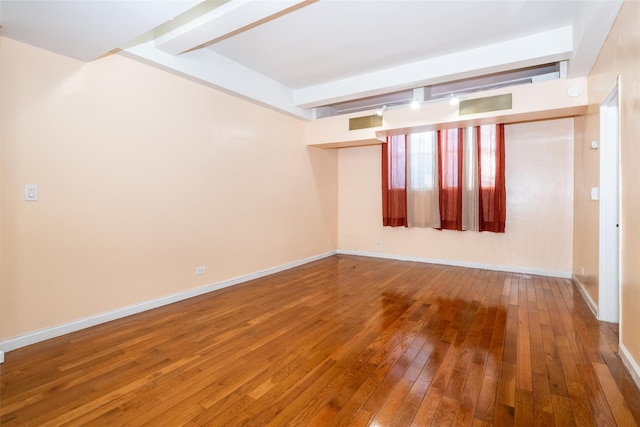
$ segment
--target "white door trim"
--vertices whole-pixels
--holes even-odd
[[[621,84],[619,75],[615,85],[607,97],[600,105],[600,178],[599,227],[599,285],[598,316],[599,320],[615,323],[619,323],[620,292],[619,288],[620,276],[620,241],[619,237],[620,223],[620,159],[619,150],[620,144],[619,137],[620,121],[620,94]]]

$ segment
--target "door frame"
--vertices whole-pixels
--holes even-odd
[[[599,235],[599,278],[598,319],[605,322],[619,323],[620,300],[620,225],[621,180],[620,169],[620,116],[621,82],[618,75],[615,85],[600,106],[600,168]]]

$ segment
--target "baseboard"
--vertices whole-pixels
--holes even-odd
[[[524,274],[531,275],[536,275],[569,279],[571,278],[571,272],[566,272],[519,267],[478,263],[418,257],[392,254],[347,250],[337,250],[338,254],[362,256],[397,260],[418,262],[453,266],[505,272]]]
[[[572,279],[574,283],[580,292],[583,298],[594,315],[597,320],[598,318],[598,306],[593,300],[589,293],[587,292],[586,288],[582,282],[577,276],[573,275]]]
[[[640,368],[623,344],[619,344],[619,355],[621,360],[631,375],[636,385],[640,388]]]
[[[4,352],[2,351],[0,351],[0,364],[4,363]]]
[[[280,272],[335,255],[338,251],[331,251],[325,253],[284,264],[224,281],[196,288],[137,304],[125,307],[93,316],[42,329],[0,342],[0,359],[4,360],[4,353],[13,350],[73,332],[132,315],[190,298]]]

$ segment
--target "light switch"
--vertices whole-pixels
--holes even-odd
[[[25,185],[25,198],[24,196],[25,201],[37,201],[38,199],[38,190],[37,185]]]
[[[592,187],[591,190],[591,200],[599,200],[599,188],[597,187]]]

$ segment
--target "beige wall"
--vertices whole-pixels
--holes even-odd
[[[339,151],[339,246],[341,250],[369,252],[523,269],[567,275],[571,273],[573,221],[573,119],[554,120],[510,125],[505,126],[506,147],[507,217],[506,234],[442,231],[426,228],[381,227],[380,151],[380,146],[345,148]]]
[[[598,113],[599,107],[590,105],[586,115],[575,118],[575,136],[574,153],[575,159],[574,216],[573,275],[585,289],[593,302],[597,305],[599,301],[598,288],[598,275],[599,271],[598,262],[598,251],[599,231],[598,227],[599,215],[599,202],[591,199],[591,188],[599,186],[599,150],[591,149],[591,140],[598,140],[599,136],[590,138],[586,135],[598,135]],[[589,132],[586,132],[587,123],[590,127]]]
[[[305,147],[303,122],[122,57],[111,56],[86,64],[2,37],[0,92],[2,178],[0,340],[231,278],[334,250],[337,245],[337,152]],[[39,202],[24,202],[24,184],[39,185]],[[207,275],[195,276],[195,266],[206,266]]]
[[[576,223],[580,225],[575,234],[585,234],[575,240],[574,249],[575,253],[574,274],[580,274],[579,267],[584,266],[597,275],[597,256],[593,258],[593,253],[597,253],[598,241],[597,237],[598,217],[594,207],[584,208],[580,201],[587,198],[587,188],[598,184],[599,162],[589,157],[598,155],[587,151],[590,140],[600,140],[598,107],[614,86],[617,76],[621,76],[620,144],[621,148],[621,279],[620,340],[636,363],[640,365],[640,335],[637,331],[637,326],[640,322],[640,261],[640,169],[638,165],[640,158],[640,38],[640,2],[626,0],[589,76],[589,99],[592,104],[586,117],[576,128],[576,158],[585,158],[582,163],[576,162],[576,181],[589,182],[583,186],[576,186]],[[597,296],[597,282],[590,291],[592,296]]]

